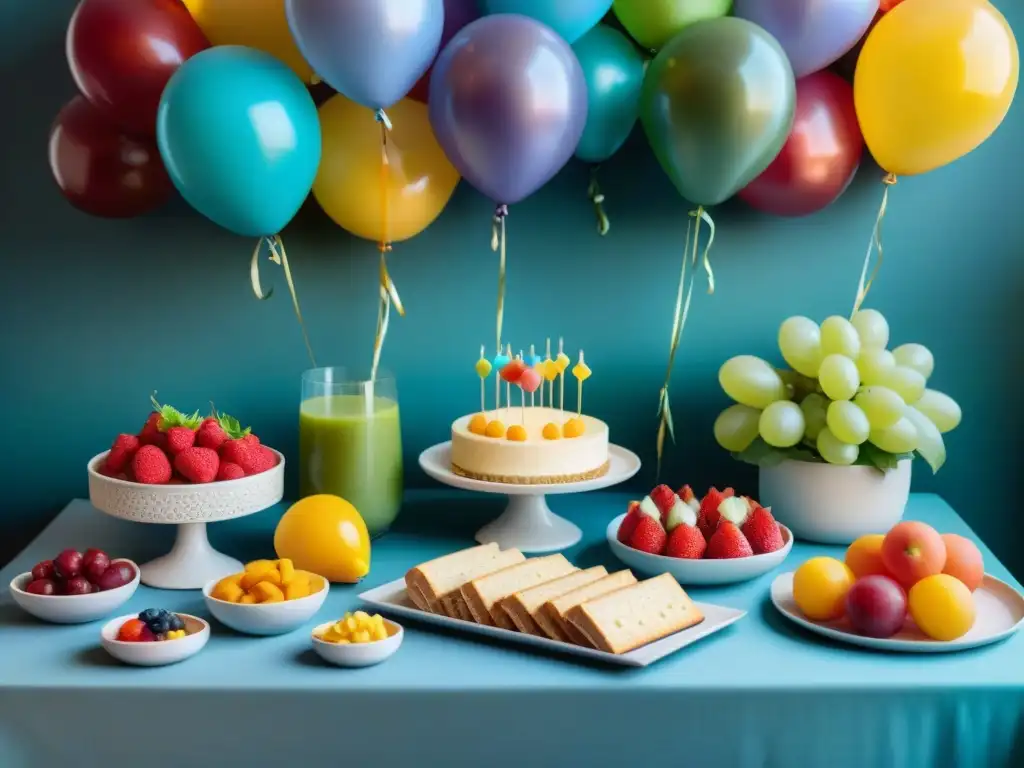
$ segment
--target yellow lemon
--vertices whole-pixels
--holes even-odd
[[[307,497],[293,504],[281,519],[275,532],[274,545],[278,557],[291,559],[295,568],[323,576],[330,582],[354,583],[366,576],[370,568],[370,541],[365,522],[352,504],[337,496],[322,494]]]

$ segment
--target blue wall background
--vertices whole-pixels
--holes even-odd
[[[63,35],[74,1],[0,0],[0,28],[7,32],[0,53],[0,401],[6,405],[0,436],[0,561],[14,553],[72,498],[87,496],[84,462],[107,446],[117,431],[135,431],[145,416],[150,391],[183,408],[202,408],[210,400],[255,426],[266,442],[296,455],[299,376],[308,363],[281,277],[267,269],[278,295],[263,304],[251,297],[247,271],[252,242],[227,234],[177,201],[155,215],[126,223],[80,215],[62,200],[47,169],[46,144],[50,122],[74,90],[64,59]],[[935,478],[923,463],[915,464],[915,490],[940,492],[1011,567],[1022,574],[1020,491],[1024,300],[1024,174],[1024,98],[1019,98],[999,132],[975,154],[927,176],[901,180],[893,192],[885,232],[886,264],[868,303],[888,315],[895,340],[928,344],[938,360],[933,383],[963,404],[964,424],[948,440],[949,462]],[[615,440],[640,452],[649,463],[637,486],[651,485],[656,412],[688,208],[661,173],[638,130],[625,150],[606,166],[603,178],[613,230],[599,239],[585,191],[588,169],[574,162],[541,192],[510,211],[507,338],[522,346],[563,334],[570,349],[582,347],[595,374],[586,387],[587,410],[608,420]],[[744,352],[774,358],[778,323],[797,312],[817,318],[848,312],[881,191],[878,168],[867,165],[838,205],[799,221],[767,218],[732,202],[715,210],[717,294],[696,296],[671,392],[680,443],[668,453],[665,476],[674,483],[731,485],[756,492],[755,470],[732,461],[713,441],[710,425],[727,400],[717,387],[716,370],[727,357]],[[445,438],[450,419],[475,407],[478,388],[472,369],[480,343],[492,342],[497,258],[489,250],[490,204],[463,183],[439,221],[416,240],[396,246],[390,264],[409,314],[393,321],[383,361],[399,379],[409,483],[426,484],[415,459],[423,448]],[[369,365],[376,310],[376,250],[337,228],[311,202],[284,234],[315,349],[323,364]],[[1021,36],[1024,5],[999,0],[998,5]]]

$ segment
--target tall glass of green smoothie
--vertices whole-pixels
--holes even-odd
[[[378,370],[375,381],[345,368],[329,367],[309,370],[302,375],[302,398],[299,417],[300,449],[299,459],[300,495],[329,494],[340,496],[354,505],[365,521],[371,536],[380,535],[388,529],[400,511],[403,488],[403,468],[398,399],[394,378]]]

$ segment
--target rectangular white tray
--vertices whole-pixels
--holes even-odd
[[[487,636],[521,645],[628,667],[645,667],[685,647],[730,625],[746,615],[746,611],[705,603],[696,603],[705,618],[701,623],[624,654],[615,654],[495,627],[482,625],[425,612],[414,606],[407,596],[404,579],[399,579],[359,594],[359,599],[381,611],[449,629]]]

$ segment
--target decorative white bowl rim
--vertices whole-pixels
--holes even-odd
[[[125,480],[101,474],[97,469],[109,453],[109,449],[94,456],[87,464],[88,474],[104,482],[120,487],[149,491],[159,489],[168,489],[177,490],[183,488],[193,489],[202,488],[238,488],[256,479],[272,473],[279,468],[283,470],[286,459],[282,453],[268,446],[263,446],[268,448],[279,458],[278,465],[261,473],[231,480],[216,480],[209,483],[148,484]]]
[[[118,639],[118,634],[122,625],[133,618],[137,618],[139,614],[128,614],[109,620],[100,631],[104,641],[112,644],[136,647],[143,645],[136,641],[123,641]],[[178,616],[184,621],[190,620],[201,626],[198,631],[187,634],[186,637],[192,637],[199,634],[207,634],[211,631],[209,622],[200,617],[178,611],[168,611]]]
[[[111,564],[118,562],[127,563],[133,567],[135,575],[132,581],[110,590],[106,590],[80,595],[42,595],[28,592],[18,583],[24,581],[26,588],[31,581],[31,571],[21,573],[15,576],[10,583],[10,589],[31,598],[62,599],[88,598],[98,595],[109,595],[138,585],[141,578],[141,570],[137,563],[127,558],[119,558],[110,559]]]
[[[377,644],[389,642],[401,637],[404,635],[404,629],[402,625],[395,621],[382,617],[384,623],[389,626],[394,628],[394,631],[389,633],[388,637],[381,640],[374,640],[364,643],[357,644],[358,647],[369,647]],[[321,639],[319,635],[338,622],[340,618],[317,625],[311,632],[311,636],[314,643],[333,648],[340,648],[347,647],[342,645]]]

